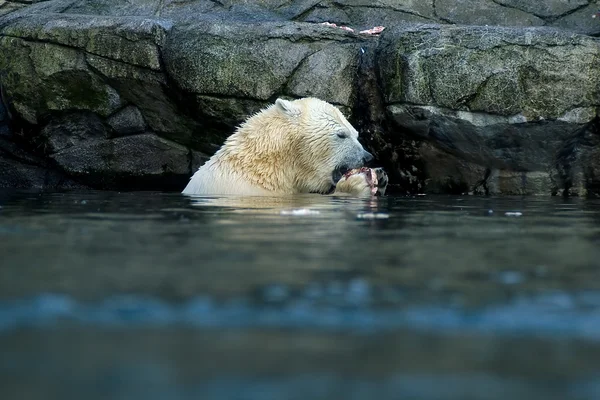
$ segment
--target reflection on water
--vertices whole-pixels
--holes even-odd
[[[425,197],[364,200],[313,195],[275,198],[204,197],[190,198],[176,194],[83,192],[63,194],[0,193],[0,368],[0,398],[97,398],[365,399],[378,398],[476,399],[592,399],[599,393],[600,363],[600,202],[594,200],[550,198]]]

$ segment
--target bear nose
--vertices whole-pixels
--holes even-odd
[[[363,158],[365,163],[367,163],[373,160],[374,158],[372,154],[364,150],[363,151]]]

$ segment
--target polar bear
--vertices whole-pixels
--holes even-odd
[[[359,168],[374,158],[358,141],[358,133],[337,108],[323,100],[308,97],[291,101],[278,98],[275,103],[249,118],[228,138],[224,144],[191,178],[183,193],[191,195],[247,195],[251,196],[276,195],[287,195],[305,193],[346,193],[356,195],[374,194],[372,176],[360,170],[348,176],[348,171]],[[379,186],[387,185],[387,177],[381,168],[373,173],[379,177]],[[339,181],[344,181],[339,190],[335,190]]]

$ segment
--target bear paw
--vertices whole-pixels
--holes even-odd
[[[362,168],[354,169],[347,172],[337,183],[334,194],[350,194],[356,196],[384,196],[388,183],[388,177],[386,172],[381,168],[368,168],[364,167]]]

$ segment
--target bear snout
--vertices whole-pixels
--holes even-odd
[[[365,150],[363,150],[363,160],[365,164],[368,163],[374,159],[374,156],[372,154]]]

